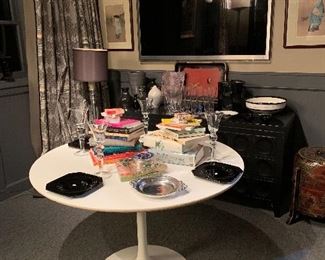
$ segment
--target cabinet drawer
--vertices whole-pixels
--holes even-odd
[[[281,168],[279,164],[279,163],[274,160],[267,159],[261,158],[256,158],[242,156],[245,164],[245,176],[248,178],[258,180],[263,180],[267,182],[276,182],[277,179],[281,178]]]
[[[223,131],[218,134],[220,142],[227,144],[243,156],[249,157],[260,158],[273,159],[278,158],[282,158],[284,150],[281,141],[283,139],[273,136],[258,135],[253,133],[243,133]]]
[[[237,194],[246,198],[249,198],[259,200],[267,201],[271,202],[272,200],[274,185],[273,183],[269,183],[261,181],[253,181],[246,178],[242,178],[231,190],[233,192]]]

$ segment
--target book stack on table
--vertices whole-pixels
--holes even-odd
[[[205,127],[201,127],[201,120],[195,118],[191,115],[186,113],[176,113],[173,118],[162,119],[160,123],[156,125],[159,130],[152,131],[143,137],[143,144],[150,148],[149,151],[153,152],[160,161],[167,163],[191,166],[195,166],[205,155],[206,150],[202,144],[209,139],[208,135],[205,132]]]
[[[107,128],[105,135],[106,137],[104,143],[104,163],[114,163],[118,160],[131,157],[142,149],[142,147],[139,141],[140,136],[144,134],[144,127],[142,122],[138,120],[134,119],[125,119],[121,118],[119,122],[109,123],[111,122],[106,122]],[[91,148],[90,152],[94,165],[98,164],[98,161],[95,155],[93,150]],[[104,120],[103,118],[98,120]]]

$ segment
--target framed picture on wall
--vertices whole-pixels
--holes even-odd
[[[325,47],[325,0],[286,0],[285,17],[284,44],[285,48],[321,47]]]
[[[105,48],[109,50],[117,50],[130,51],[134,49],[133,42],[133,30],[132,7],[132,0],[99,0],[99,5],[101,25],[104,44]]]

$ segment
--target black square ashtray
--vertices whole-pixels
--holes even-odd
[[[101,177],[96,176],[88,174],[81,172],[72,172],[74,173],[69,173],[65,175],[46,184],[46,190],[70,197],[78,197],[85,196],[95,191],[99,188],[103,186],[103,181]]]
[[[231,165],[215,161],[209,161],[201,164],[196,167],[192,172],[195,176],[215,182],[224,184],[229,183],[236,179],[239,175],[243,173],[243,171],[238,167]]]

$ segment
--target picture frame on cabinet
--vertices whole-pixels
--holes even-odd
[[[133,29],[132,8],[132,0],[99,0],[99,9],[102,32],[104,44],[104,47],[111,51],[133,51],[134,49]]]
[[[202,97],[207,95],[217,98],[218,96],[218,88],[219,82],[225,81],[228,76],[228,65],[225,63],[184,63],[180,62],[175,64],[175,71],[181,71],[185,72],[185,84],[184,82],[185,92],[190,96],[195,96]],[[206,92],[210,89],[209,93]]]
[[[304,1],[290,0],[286,0],[284,32],[284,48],[319,48],[325,46],[325,0],[312,0]]]

